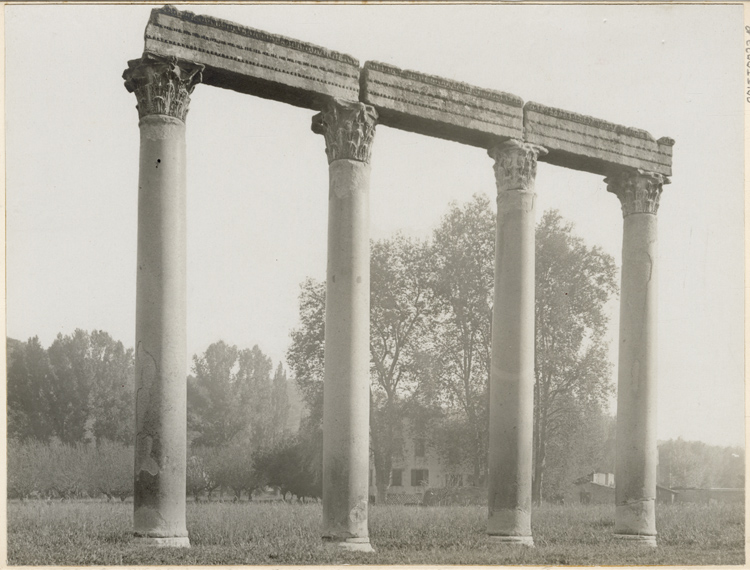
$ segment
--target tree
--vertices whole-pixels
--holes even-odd
[[[286,373],[281,363],[279,363],[273,378],[272,384],[271,401],[271,430],[269,444],[272,448],[288,436],[287,424],[289,418],[290,406],[287,383],[288,382]]]
[[[55,433],[51,419],[49,397],[52,381],[52,372],[46,350],[41,345],[37,336],[29,339],[26,343],[14,344],[13,350],[9,352],[7,378],[8,436],[23,441],[30,439],[47,443]]]
[[[680,438],[659,443],[659,452],[658,483],[670,487],[688,487],[709,488],[713,487],[736,488],[744,486],[744,449],[737,447],[723,447],[711,445],[698,441],[687,441]]]
[[[193,376],[188,378],[188,421],[191,432],[195,432],[194,444],[208,446],[222,446],[238,438],[244,439],[254,450],[267,443],[270,434],[271,414],[271,361],[257,345],[250,349],[239,350],[236,346],[229,346],[223,340],[210,345],[202,355],[193,357]]]
[[[310,464],[305,438],[289,438],[279,443],[276,447],[257,452],[254,456],[254,462],[257,481],[261,484],[280,488],[282,496],[288,492],[299,497],[320,497],[322,493],[322,482],[316,469]]]
[[[375,242],[371,244],[370,337],[371,373],[371,447],[374,459],[379,500],[384,500],[389,483],[393,456],[400,452],[404,415],[404,404],[412,397],[419,386],[416,359],[420,351],[419,345],[424,339],[427,311],[430,304],[429,274],[430,252],[425,243],[398,235],[390,239]],[[322,389],[324,370],[325,285],[309,279],[303,283],[300,299],[300,327],[292,332],[292,342],[286,357],[313,418],[322,420]]]
[[[599,414],[607,399],[613,393],[612,364],[608,361],[605,336],[608,319],[603,308],[611,296],[617,293],[616,272],[613,258],[596,246],[588,248],[581,238],[574,235],[572,224],[565,222],[557,211],[546,211],[536,229],[536,312],[534,470],[532,497],[537,504],[542,500],[548,446],[553,443],[558,446],[575,442],[574,431],[590,414]]]
[[[90,356],[92,363],[93,384],[91,388],[90,422],[92,431],[98,445],[104,440],[130,445],[133,441],[134,417],[133,393],[134,383],[134,355],[132,349],[125,349],[121,341],[115,341],[108,333],[95,329],[90,335]]]
[[[322,423],[324,367],[325,309],[326,287],[324,283],[308,277],[302,284],[299,298],[300,326],[291,331],[291,343],[286,355],[286,358],[310,417],[314,423]]]
[[[214,446],[226,443],[245,427],[246,417],[242,409],[247,403],[243,397],[246,392],[237,380],[236,371],[238,352],[237,346],[230,346],[221,341],[210,345],[201,356],[193,355],[193,371],[195,376],[188,381],[188,407],[190,411],[188,415],[190,427],[199,433],[193,442],[199,446],[203,445]]]
[[[273,369],[272,361],[256,345],[251,349],[246,349],[239,352],[237,380],[242,389],[243,400],[248,403],[244,406],[246,422],[245,440],[253,450],[273,445],[274,431],[273,421],[274,412],[272,397],[271,373]]]
[[[90,413],[90,405],[89,398],[94,380],[94,367],[90,352],[90,335],[85,331],[77,328],[73,334],[64,336],[60,333],[47,351],[52,373],[50,377],[49,390],[47,394],[48,409],[55,434],[61,442],[69,444],[85,441],[87,432],[86,426]]]
[[[491,328],[491,301],[494,284],[494,253],[495,217],[488,198],[482,194],[477,194],[463,206],[453,203],[434,233],[432,247],[435,270],[432,286],[437,307],[431,328],[434,334],[435,357],[439,365],[436,371],[448,414],[457,416],[450,424],[455,429],[459,420],[465,422],[468,435],[467,458],[473,466],[475,484],[479,484],[486,471],[489,411],[488,406],[488,381],[490,366]]]
[[[371,247],[371,316],[370,339],[371,368],[371,441],[375,471],[378,502],[384,502],[389,485],[394,455],[401,454],[406,402],[413,397],[419,386],[418,359],[421,344],[424,340],[431,294],[429,283],[431,253],[426,243],[397,235],[392,238],[374,242]]]

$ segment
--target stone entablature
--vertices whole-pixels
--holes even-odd
[[[671,175],[673,139],[665,137],[656,140],[646,131],[614,124],[595,118],[522,100],[516,95],[478,87],[445,78],[402,69],[387,64],[369,61],[360,70],[357,58],[318,46],[218,19],[166,6],[152,11],[145,33],[145,51],[158,56],[175,58],[205,66],[203,83],[280,101],[306,108],[320,110],[332,99],[359,101],[373,106],[379,115],[379,124],[488,149],[510,138],[542,146],[550,152],[539,160],[561,166],[608,176],[625,168],[639,169],[667,176]]]
[[[205,66],[204,83],[311,109],[320,109],[323,99],[330,97],[357,100],[359,92],[359,62],[353,57],[326,49],[322,47],[232,23],[227,21],[165,6],[152,11],[145,33],[145,51],[158,55],[192,61]]]
[[[524,107],[524,140],[545,147],[550,153],[540,160],[554,164],[598,174],[606,175],[624,166],[646,170],[667,176],[671,176],[672,150],[673,140],[666,137],[655,140],[647,131],[619,125],[596,118],[546,106],[528,101]]]
[[[362,70],[360,99],[378,109],[381,124],[417,133],[451,140],[488,149],[497,140],[523,137],[522,99],[512,94],[477,87],[464,83],[413,71],[405,70],[383,63],[367,61]]]

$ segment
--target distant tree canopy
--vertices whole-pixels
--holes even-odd
[[[188,424],[194,444],[211,447],[241,442],[256,450],[272,446],[286,436],[286,425],[290,407],[287,389],[287,377],[280,363],[272,380],[271,373],[273,369],[272,361],[256,346],[242,350],[220,341],[210,345],[203,354],[193,356],[193,375],[188,378]]]
[[[58,442],[64,444],[115,442],[132,446],[135,419],[134,402],[134,352],[105,332],[76,329],[71,335],[59,334],[47,350],[35,336],[24,342],[7,339],[8,436],[17,441]],[[218,446],[240,441],[255,449],[272,446],[288,437],[290,402],[286,372],[280,363],[274,372],[271,360],[257,347],[241,350],[220,341],[209,346],[203,354],[194,356],[193,375],[188,378],[188,426],[197,445]]]
[[[69,444],[92,440],[99,441],[105,439],[126,444],[132,443],[134,418],[133,399],[133,349],[127,349],[105,332],[96,330],[89,333],[78,328],[70,335],[59,334],[50,347],[45,350],[36,336],[23,343],[8,339],[8,433],[11,438],[48,442],[53,438]]]
[[[697,441],[686,441],[680,438],[659,443],[658,483],[673,488],[677,487],[716,488],[744,488],[745,477],[744,473],[745,453],[741,447],[724,447],[711,445]]]

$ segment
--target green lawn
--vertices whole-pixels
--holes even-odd
[[[373,506],[370,510],[371,538],[376,554],[342,553],[322,546],[319,536],[322,512],[319,504],[272,504],[234,503],[188,504],[188,526],[192,547],[186,550],[136,546],[131,535],[132,503],[9,503],[8,508],[8,563],[15,565],[125,565],[360,564],[641,565],[739,565],[744,563],[744,510],[742,505],[687,505],[659,506],[657,517],[659,549],[645,549],[615,541],[612,536],[614,510],[613,506],[546,506],[535,510],[532,523],[536,548],[490,544],[485,535],[486,508],[476,507]]]

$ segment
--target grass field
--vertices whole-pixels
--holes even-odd
[[[188,526],[192,547],[188,549],[161,549],[136,545],[131,535],[132,503],[9,503],[8,508],[8,563],[15,565],[178,565],[253,564],[274,565],[297,564],[456,564],[547,565],[738,565],[744,563],[744,510],[742,505],[660,505],[657,514],[659,549],[646,549],[618,542],[612,537],[614,510],[613,506],[545,506],[534,511],[532,524],[536,548],[491,544],[485,534],[486,509],[481,507],[441,507],[375,506],[370,508],[370,533],[376,554],[342,553],[323,546],[319,538],[322,513],[320,504],[266,504],[230,503],[188,504]]]

